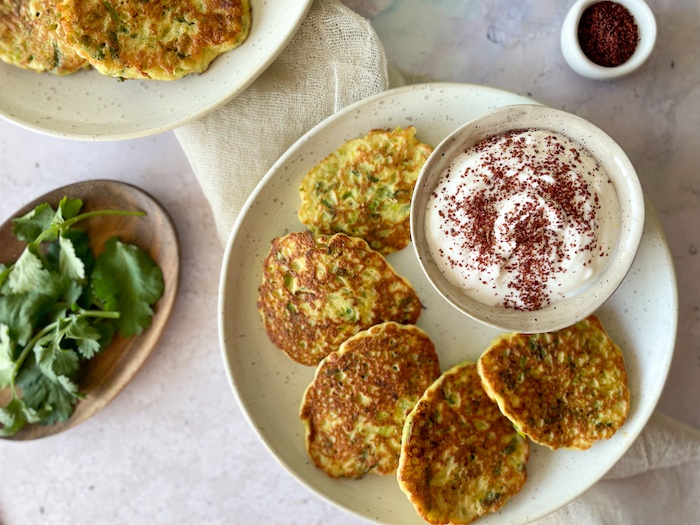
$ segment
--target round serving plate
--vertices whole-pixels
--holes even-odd
[[[369,475],[360,480],[333,480],[311,462],[305,451],[304,428],[297,414],[303,393],[313,378],[315,369],[294,363],[268,340],[256,307],[257,291],[262,275],[262,263],[274,237],[305,229],[296,216],[300,203],[297,188],[307,171],[347,140],[367,134],[371,129],[415,125],[418,139],[434,146],[460,125],[495,108],[508,105],[534,103],[529,98],[501,90],[475,85],[434,83],[406,87],[385,92],[355,104],[325,120],[297,141],[272,167],[244,206],[227,244],[220,281],[219,329],[224,364],[234,393],[255,431],[280,463],[316,494],[355,514],[385,525],[418,525],[423,523],[393,476]],[[596,443],[588,451],[552,450],[532,444],[526,486],[498,512],[480,519],[483,524],[523,524],[551,512],[582,493],[606,473],[639,435],[659,399],[669,368],[674,347],[677,321],[677,296],[672,260],[658,220],[647,203],[647,219],[637,257],[623,284],[596,313],[624,353],[632,403],[627,421],[611,439]],[[424,276],[413,250],[409,247],[386,257],[397,271],[411,282],[425,307],[417,323],[434,341],[443,371],[464,360],[476,361],[499,331],[462,315],[437,293]]]

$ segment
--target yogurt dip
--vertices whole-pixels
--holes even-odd
[[[554,302],[573,296],[593,281],[605,268],[617,244],[620,226],[619,204],[614,185],[590,153],[579,144],[559,133],[540,129],[524,129],[511,131],[487,138],[458,156],[440,177],[427,203],[425,231],[429,248],[440,270],[450,282],[462,288],[467,295],[484,304],[528,311],[538,310]]]

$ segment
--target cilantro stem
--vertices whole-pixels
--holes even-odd
[[[81,310],[78,315],[85,317],[101,318],[116,319],[120,317],[120,312],[116,311],[89,310]]]
[[[40,339],[59,325],[59,321],[55,321],[45,326],[30,339],[15,362],[14,372],[11,382],[14,388],[14,379],[27,356],[34,346]],[[114,311],[90,310],[81,310],[75,315],[78,317],[86,317],[112,319],[116,319],[120,317],[120,312]]]
[[[32,244],[38,245],[45,240],[44,239],[57,232],[62,232],[68,229],[78,222],[97,216],[145,216],[147,212],[141,211],[113,210],[95,210],[93,211],[83,213],[66,220],[59,225],[55,225],[42,232],[33,242]]]
[[[70,219],[65,220],[61,228],[70,228],[73,224],[94,216],[116,215],[119,216],[145,216],[147,212],[141,211],[113,210],[96,210],[88,212],[77,215]]]
[[[15,362],[15,366],[13,376],[11,381],[13,388],[16,375],[18,374],[19,370],[29,353],[33,348],[37,341],[52,330],[56,328],[58,324],[58,321],[54,321],[43,328],[32,337],[28,342]]]

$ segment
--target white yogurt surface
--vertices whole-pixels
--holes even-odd
[[[524,310],[536,310],[558,300],[572,296],[592,282],[604,269],[617,244],[620,225],[619,206],[614,186],[607,175],[585,148],[562,135],[548,130],[530,129],[512,131],[486,139],[458,156],[441,176],[429,201],[426,216],[426,236],[433,256],[447,279],[464,289],[467,294],[482,303]]]

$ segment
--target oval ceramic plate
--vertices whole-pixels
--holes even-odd
[[[297,30],[313,0],[288,1],[284,0],[251,0],[252,22],[250,36],[240,47],[225,53],[213,61],[208,70],[199,75],[191,75],[175,81],[153,81],[131,80],[122,82],[102,75],[92,69],[62,77],[49,74],[40,74],[0,62],[0,115],[21,126],[40,132],[67,138],[91,140],[112,140],[134,138],[167,131],[202,116],[230,100],[257,78],[278,55]]]
[[[388,525],[424,524],[392,476],[369,475],[361,480],[333,480],[314,466],[305,453],[304,428],[297,415],[303,392],[314,376],[314,368],[294,363],[268,340],[255,305],[263,260],[274,237],[305,229],[296,217],[300,202],[297,188],[306,171],[347,140],[366,134],[371,129],[415,125],[418,139],[434,146],[458,126],[496,107],[533,102],[527,98],[490,88],[457,84],[425,84],[386,92],[354,105],[329,118],[306,134],[273,166],[247,202],[235,226],[226,249],[220,287],[220,336],[224,362],[237,399],[260,437],[279,461],[310,489],[339,506],[368,519]],[[673,353],[677,316],[676,284],[670,255],[657,219],[647,207],[648,218],[637,258],[625,281],[597,313],[613,339],[620,345],[625,357],[631,393],[631,408],[627,422],[611,440],[599,442],[587,451],[554,451],[532,444],[526,487],[497,513],[480,519],[481,524],[524,524],[558,508],[586,490],[608,470],[634,441],[653,411],[662,390]],[[397,271],[413,284],[426,308],[417,323],[434,340],[443,371],[463,360],[475,361],[498,332],[459,313],[436,293],[423,274],[411,247],[387,257]]]
[[[7,263],[15,262],[26,245],[11,235],[12,218],[22,216],[43,202],[48,202],[55,208],[64,196],[83,199],[83,212],[98,209],[144,210],[148,215],[135,217],[113,216],[93,217],[75,226],[88,232],[94,253],[99,254],[105,241],[114,236],[126,243],[134,244],[146,251],[162,270],[165,284],[164,294],[154,308],[155,313],[150,327],[138,336],[127,338],[116,336],[112,343],[85,364],[77,380],[80,390],[86,396],[76,404],[74,412],[67,422],[46,426],[28,425],[8,439],[25,440],[49,436],[66,430],[84,421],[106,406],[129,382],[153,351],[170,315],[176,298],[179,276],[179,251],[177,235],[172,222],[164,208],[148,194],[137,187],[121,182],[105,180],[93,180],[77,183],[54,190],[38,198],[25,206],[0,226],[0,236],[3,246],[0,262]]]

